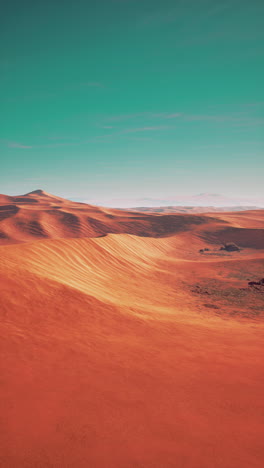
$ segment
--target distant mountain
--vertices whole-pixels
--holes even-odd
[[[195,213],[211,213],[224,212],[228,212],[232,211],[237,212],[252,210],[262,210],[263,208],[255,206],[228,206],[223,207],[209,206],[168,206],[150,207],[146,207],[143,206],[139,207],[133,207],[128,209],[131,211],[135,211],[155,213],[190,213],[188,214]],[[118,208],[121,210],[127,210],[127,208]]]
[[[169,197],[159,198],[143,197],[145,198],[128,198],[92,200],[78,200],[88,203],[111,207],[122,208],[146,207],[149,208],[153,207],[157,208],[180,207],[178,208],[194,207],[219,208],[230,209],[235,211],[249,209],[264,208],[264,197],[259,199],[255,198],[249,199],[250,198],[229,197],[219,194],[201,193],[194,195],[177,195]]]

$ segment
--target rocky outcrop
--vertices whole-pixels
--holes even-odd
[[[240,251],[241,250],[240,247],[235,244],[236,243],[231,242],[229,243],[225,243],[224,246],[221,247],[220,250],[224,250],[230,252],[236,251]]]

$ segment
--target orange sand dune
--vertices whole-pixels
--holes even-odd
[[[110,233],[125,233],[143,236],[150,236],[159,237],[173,234],[180,231],[189,229],[190,225],[197,226],[208,223],[208,216],[194,214],[155,214],[141,213],[102,208],[81,203],[73,202],[54,196],[40,190],[37,190],[28,194],[14,197],[2,195],[0,197],[0,242],[6,244],[33,241],[37,239],[60,238],[98,237]],[[215,219],[220,225],[222,220]]]
[[[3,238],[0,266],[1,286],[0,306],[2,327],[1,338],[1,420],[0,465],[4,467],[18,467],[171,468],[262,468],[264,463],[263,430],[264,399],[263,345],[264,333],[264,294],[261,287],[248,287],[248,281],[264,277],[264,215],[263,211],[210,215],[147,215],[103,209],[61,200],[60,212],[77,216],[81,226],[78,232],[73,230],[70,220],[48,217],[46,211],[51,209],[53,196],[41,192],[19,197],[38,201],[29,203],[10,199],[3,202],[5,217],[0,223],[2,231],[10,237]],[[219,252],[219,241],[232,241],[244,244],[241,252]],[[35,219],[47,235],[32,234],[28,226]],[[94,220],[104,223],[106,237],[90,226]],[[17,216],[23,218],[24,228],[16,224]],[[201,255],[199,249],[207,245],[211,250]],[[90,219],[88,226],[83,224],[87,213]],[[20,207],[12,216],[13,206]]]

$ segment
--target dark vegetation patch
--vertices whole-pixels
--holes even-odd
[[[262,278],[258,281],[249,281],[248,283],[248,287],[255,292],[258,293],[264,294],[264,278]]]
[[[215,309],[217,314],[226,317],[230,316],[239,318],[256,319],[254,318],[264,319],[264,278],[262,278],[258,281],[251,281],[244,287],[230,286],[219,280],[211,280],[203,281],[202,283],[191,286],[191,292],[197,296],[201,296],[201,300],[206,298],[206,303],[203,303],[203,306],[209,309]]]
[[[230,252],[239,251],[241,250],[240,247],[235,244],[236,243],[230,242],[228,242],[223,245],[225,246],[220,247],[219,251],[220,250],[224,250]]]
[[[199,250],[199,253],[206,253],[210,252],[214,254],[215,254],[219,251],[234,252],[239,252],[242,250],[239,246],[232,242],[228,242],[226,243],[218,249],[219,248],[214,249],[204,248]]]

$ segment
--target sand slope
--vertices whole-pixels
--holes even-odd
[[[1,429],[0,464],[4,467],[33,467],[158,468],[162,467],[207,468],[261,468],[264,462],[263,435],[264,425],[263,318],[264,292],[247,286],[248,280],[264,276],[263,212],[228,213],[198,217],[199,222],[180,214],[172,229],[167,216],[151,215],[131,221],[131,213],[116,214],[111,211],[62,201],[60,211],[66,211],[79,217],[81,226],[85,216],[104,222],[113,229],[119,226],[120,219],[126,223],[126,232],[98,237],[98,231],[92,236],[81,230],[70,239],[71,228],[61,221],[48,225],[45,207],[52,205],[51,195],[34,193],[25,198],[39,201],[27,204],[23,201],[4,200],[3,205],[18,206],[25,223],[31,222],[34,211],[42,227],[46,223],[47,238],[36,235],[33,243],[28,231],[15,226],[14,215],[5,217],[3,231],[9,228],[8,244],[0,247],[1,297]],[[223,235],[228,242],[231,235],[245,247],[241,252],[228,253],[217,251]],[[211,250],[202,256],[199,251],[206,244]],[[138,228],[141,236],[133,235]]]

